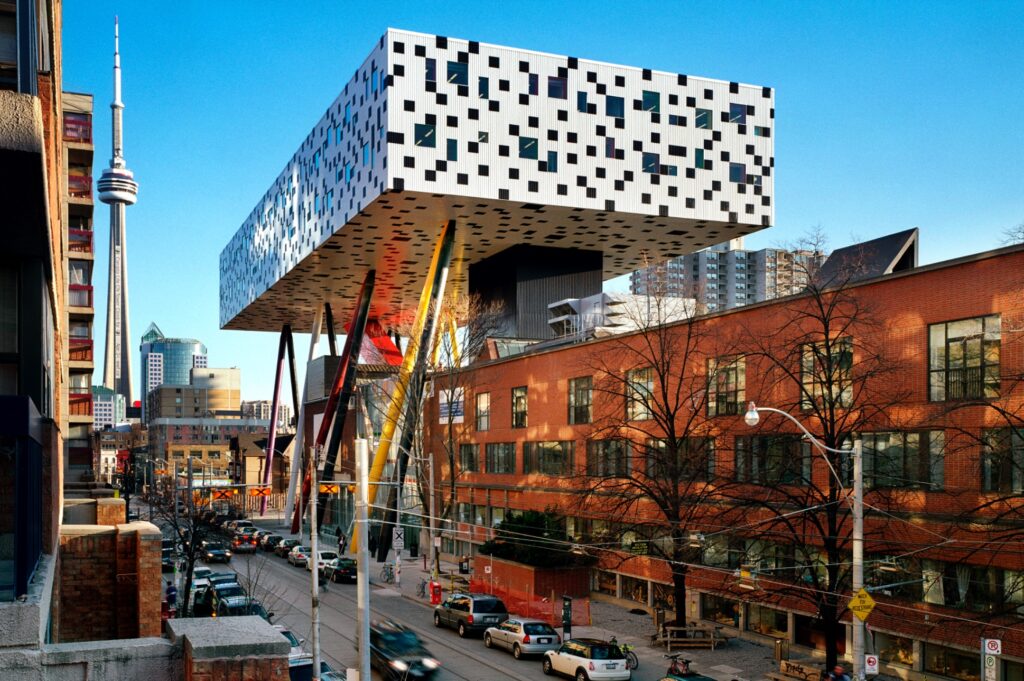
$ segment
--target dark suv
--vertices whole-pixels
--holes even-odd
[[[434,676],[440,664],[425,647],[415,632],[400,624],[387,621],[372,623],[370,633],[371,667],[378,669],[384,681],[403,681],[409,679],[429,680]]]
[[[435,608],[434,623],[437,627],[448,626],[457,630],[460,637],[464,637],[469,633],[480,633],[490,627],[497,626],[509,618],[509,614],[504,603],[494,595],[486,594],[471,594],[455,593]]]

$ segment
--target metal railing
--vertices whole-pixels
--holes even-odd
[[[946,378],[947,388],[946,398],[951,400],[977,398],[984,398],[984,390],[983,369],[979,366],[970,368],[948,369]]]
[[[73,416],[89,416],[93,415],[92,393],[69,393],[69,414]]]
[[[92,194],[92,177],[88,175],[73,174],[69,173],[67,177],[68,192],[69,196],[77,198],[91,198]]]
[[[75,338],[73,337],[69,339],[69,361],[93,361],[93,343],[92,339],[86,338]]]
[[[92,124],[91,117],[86,115],[66,113],[63,120],[63,137],[65,141],[90,144],[92,141]]]
[[[92,230],[75,229],[68,229],[68,247],[70,252],[77,253],[93,253],[93,234]]]
[[[69,293],[67,305],[77,307],[92,307],[93,289],[92,285],[74,284],[69,284]]]

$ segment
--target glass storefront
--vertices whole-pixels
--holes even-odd
[[[617,596],[617,578],[616,574],[608,571],[598,570],[595,573],[595,590],[601,593],[613,596]]]
[[[622,584],[622,597],[646,605],[648,601],[648,582],[645,580],[637,579],[632,577],[622,576],[621,580]]]
[[[653,593],[653,605],[657,608],[663,608],[667,610],[674,610],[675,606],[674,589],[672,585],[652,583]]]
[[[738,628],[740,623],[740,604],[736,601],[712,594],[706,594],[702,593],[700,597],[701,615],[703,619]]]
[[[801,615],[797,614],[795,618],[795,642],[799,645],[823,651],[827,648],[825,644],[826,638],[824,628],[821,622],[812,616]],[[845,655],[847,633],[845,624],[840,624],[836,644],[837,651],[840,656]]]
[[[786,612],[751,604],[747,608],[746,630],[761,634],[776,637],[786,636],[788,632],[788,618]]]
[[[924,668],[926,672],[937,674],[965,681],[980,681],[980,657],[978,653],[971,653],[942,646],[925,643],[924,648]]]
[[[874,648],[878,655],[879,659],[886,663],[911,667],[914,661],[913,648],[913,641],[908,638],[881,632],[873,632]]]

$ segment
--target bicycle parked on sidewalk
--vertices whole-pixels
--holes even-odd
[[[389,584],[393,584],[395,580],[394,564],[390,563],[385,563],[382,567],[379,577],[382,582]]]
[[[692,671],[690,667],[691,660],[680,657],[683,653],[664,654],[665,658],[670,660],[669,666],[666,672],[666,678],[678,681],[714,681],[714,680],[695,671]]]

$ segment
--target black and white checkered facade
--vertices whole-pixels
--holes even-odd
[[[376,267],[378,284],[373,313],[383,319],[414,308],[440,225],[452,218],[460,225],[454,284],[461,284],[467,265],[519,244],[603,251],[605,278],[633,271],[647,258],[673,257],[769,226],[773,221],[773,91],[769,89],[390,29],[337,97],[221,254],[221,325],[228,328],[275,329],[287,322],[306,328],[319,301],[352,301],[366,270]]]

